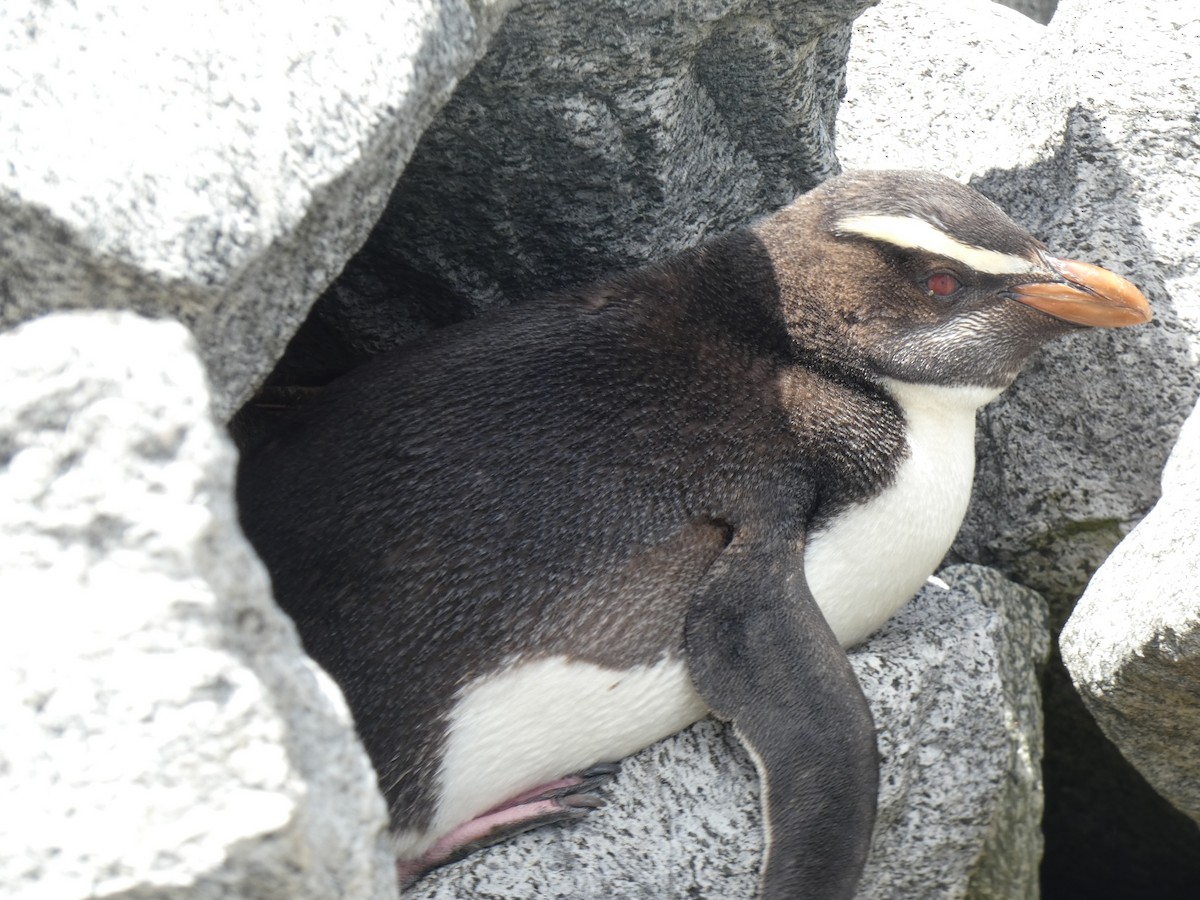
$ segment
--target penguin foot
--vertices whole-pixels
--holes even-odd
[[[576,795],[604,786],[613,780],[620,768],[619,762],[597,764],[584,771],[539,786],[508,800],[483,815],[488,815],[533,802]]]
[[[407,888],[433,869],[459,860],[476,851],[521,833],[544,825],[581,819],[594,809],[604,806],[604,800],[592,791],[612,781],[619,770],[620,763],[597,763],[583,772],[549,782],[515,797],[458,826],[438,839],[421,857],[413,860],[397,860],[397,871],[401,889]]]

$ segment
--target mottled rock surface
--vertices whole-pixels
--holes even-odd
[[[1045,605],[1037,595],[982,567],[960,566],[942,572],[952,589],[929,587],[878,635],[851,654],[877,719],[883,763],[878,827],[859,898],[1035,898],[1037,865],[1041,853],[1040,704],[1035,671],[1048,650]],[[757,779],[752,765],[731,731],[709,719],[626,760],[616,782],[604,791],[609,804],[574,826],[535,830],[436,872],[404,894],[407,900],[507,900],[535,896],[586,898],[751,897],[755,888],[762,842]]]
[[[1200,414],[1192,413],[1164,470],[1162,498],[1096,573],[1061,634],[1062,659],[1089,708],[1104,732],[1155,788],[1184,812],[1200,823],[1200,693]]]
[[[240,532],[232,502],[234,453],[211,418],[203,370],[184,327],[119,312],[53,315],[0,337],[0,599],[5,611],[0,637],[0,897],[36,900],[113,897],[167,900],[394,898],[396,890],[383,801],[338,689],[302,652],[293,627],[272,601],[265,572]]]
[[[369,242],[318,304],[278,375],[281,384],[317,384],[367,356],[427,329],[470,316],[493,305],[518,301],[668,255],[784,205],[838,170],[832,132],[842,89],[851,22],[873,0],[582,0],[567,7],[557,0],[527,0],[511,11],[486,54],[425,133]]]
[[[848,93],[839,118],[839,156],[846,167],[929,166],[958,177],[990,196],[1060,254],[1097,262],[1128,276],[1146,292],[1157,317],[1151,325],[1117,332],[1086,332],[1048,347],[1013,386],[980,416],[978,468],[974,498],[956,549],[961,558],[993,565],[1047,597],[1056,631],[1097,566],[1157,499],[1161,467],[1200,389],[1200,154],[1194,152],[1200,117],[1195,87],[1200,81],[1200,11],[1188,4],[1063,0],[1047,28],[993,4],[969,1],[951,6],[931,0],[885,0],[857,22],[847,76]],[[1046,857],[1042,872],[1045,896],[1192,898],[1200,875],[1200,844],[1193,823],[1155,795],[1099,732],[1054,653],[1046,684]]]
[[[0,303],[0,328],[54,309],[109,307],[180,319],[194,332],[213,381],[217,414],[224,419],[263,380],[315,298],[362,243],[423,130],[483,49],[510,4],[509,0],[373,0],[336,7],[314,0],[279,6],[212,0],[178,6],[153,3],[50,4],[28,0],[0,4]]]
[[[367,235],[424,127],[477,58],[511,5],[505,2],[414,0],[333,12],[324,3],[294,3],[284,23],[260,8],[211,1],[187,9],[115,6],[81,17],[71,7],[29,1],[0,6],[0,326],[52,308],[128,306],[191,326],[214,383],[219,417],[262,380],[315,297]],[[849,165],[917,165],[956,174],[992,196],[1060,252],[1104,263],[1146,288],[1157,313],[1155,325],[1117,334],[1085,334],[1051,349],[981,421],[980,487],[959,547],[964,558],[989,561],[1057,600],[1060,618],[1092,569],[1157,497],[1159,469],[1198,390],[1197,15],[1187,3],[1064,2],[1047,30],[995,4],[885,1],[856,32],[848,102],[839,122],[842,161]],[[511,14],[484,62],[434,126],[363,256],[327,294],[299,343],[321,344],[316,364],[293,366],[284,382],[326,377],[337,366],[487,306],[594,277],[602,271],[654,258],[767,212],[836,170],[832,131],[852,19],[870,0],[629,0],[569,8],[528,0]],[[79,477],[72,455],[19,453],[5,436],[0,445],[7,480],[4,525],[37,533],[38,554],[5,548],[3,597],[46,597],[63,605],[118,583],[133,612],[98,623],[54,605],[28,628],[80,622],[63,672],[130,646],[132,680],[192,696],[160,672],[186,640],[165,624],[145,626],[178,575],[186,607],[220,591],[206,580],[224,566],[238,590],[257,593],[255,568],[238,551],[218,564],[153,576],[154,588],[126,586],[119,566],[94,548],[173,539],[206,514],[231,519],[226,488],[199,489],[186,515],[115,518],[76,501],[139,484],[156,453],[171,459],[169,436],[122,450],[120,428],[78,454],[127,455],[97,479]],[[31,885],[39,847],[73,836],[72,827],[117,836],[116,821],[151,829],[175,848],[141,866],[108,862],[115,846],[85,860],[47,858],[43,870],[55,898],[76,890],[126,890],[129,872],[198,872],[219,857],[191,839],[200,832],[219,842],[240,835],[225,869],[200,884],[213,896],[270,896],[240,864],[299,801],[275,766],[234,761],[233,781],[203,781],[202,789],[235,814],[181,834],[196,804],[189,788],[149,825],[118,803],[137,799],[127,786],[190,768],[121,742],[129,767],[105,780],[112,794],[8,782],[4,809],[24,809],[35,800],[53,813],[44,828],[30,815],[3,833],[4,884]],[[231,735],[244,724],[263,755],[258,760],[303,755],[285,736],[287,714],[249,715],[270,678],[226,647],[210,659],[235,690],[217,693],[200,724]],[[33,740],[60,709],[34,675],[9,678],[11,709],[5,720],[9,771],[62,777],[34,751],[8,750],[10,732]],[[87,379],[21,408],[26,424],[75,428],[63,404],[92,396]],[[344,845],[320,836],[281,838],[300,863],[271,880],[282,896],[309,896],[307,847]],[[171,341],[140,330],[109,339],[133,372]],[[1011,861],[1013,875],[987,865],[977,870],[973,891],[988,883],[1026,885],[1030,853],[989,856]],[[162,407],[184,436],[211,426],[202,402]],[[1084,787],[1081,803],[1112,800],[1121,820],[1136,818],[1120,792]],[[353,896],[359,875],[331,875],[312,896]],[[1121,858],[1104,842],[1109,825],[1078,844],[1101,862]],[[83,679],[79,709],[107,708],[108,690]],[[39,659],[8,632],[5,663],[32,667]],[[75,752],[61,757],[102,767],[122,764],[121,754]],[[745,812],[718,814],[720,833],[749,834]],[[52,502],[33,526],[29,472]],[[109,715],[64,727],[65,742],[108,725]],[[732,890],[754,870],[743,854],[739,867],[715,874]],[[148,729],[148,745],[169,747],[153,716],[130,726]],[[262,654],[278,626],[253,624],[249,632]],[[991,828],[972,818],[954,840],[971,842]],[[298,662],[289,683],[324,683]],[[138,897],[176,890],[155,880]],[[128,709],[173,709],[141,698]]]
[[[992,198],[1057,253],[1104,265],[1130,278],[1147,293],[1157,318],[1148,326],[1118,331],[1088,331],[1051,345],[981,418],[976,496],[956,548],[966,558],[994,564],[1055,599],[1078,597],[1092,571],[1158,496],[1158,473],[1200,388],[1194,359],[1200,344],[1200,157],[1193,151],[1200,113],[1192,85],[1200,78],[1200,12],[1182,5],[1064,0],[1049,26],[1040,26],[995,4],[975,0],[951,8],[932,0],[886,0],[859,20],[848,71],[848,95],[839,120],[839,155],[846,168],[928,166],[962,179]]]

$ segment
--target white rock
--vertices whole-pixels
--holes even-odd
[[[0,263],[0,327],[62,308],[117,307],[181,319],[194,331],[215,385],[217,413],[225,418],[269,370],[313,300],[364,240],[423,130],[498,26],[511,0],[369,0],[337,6],[314,0],[277,5],[227,0],[200,0],[181,6],[141,1],[83,5],[9,0],[0,11]]]
[[[1200,748],[1195,737],[1200,733],[1200,413],[1192,413],[1164,470],[1162,499],[1096,573],[1063,630],[1060,642],[1063,660],[1088,707],[1108,737],[1155,788],[1181,810],[1200,823]]]
[[[121,313],[79,313],[47,317],[0,336],[0,596],[6,620],[0,632],[0,811],[0,897],[57,900],[131,894],[149,898],[391,898],[396,890],[382,800],[338,689],[303,655],[292,625],[272,602],[265,573],[241,534],[232,502],[234,451],[212,420],[203,370],[184,327]]]

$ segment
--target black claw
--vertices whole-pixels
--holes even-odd
[[[572,793],[585,791],[606,785],[614,780],[620,769],[620,762],[601,762],[578,774],[575,776],[581,779],[580,783],[573,789]]]
[[[566,808],[583,810],[585,815],[588,811],[606,806],[605,802],[599,795],[587,793],[579,794],[573,793],[557,798],[558,804]]]
[[[618,762],[601,762],[580,773],[579,776],[586,779],[591,777],[604,776],[615,776],[619,771],[622,763]]]
[[[576,773],[573,777],[580,779],[577,783],[566,785],[549,790],[537,796],[535,800],[559,799],[582,794],[608,784],[614,779],[620,768],[620,762],[604,763],[599,763],[580,773]]]

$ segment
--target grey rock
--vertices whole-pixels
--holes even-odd
[[[75,19],[70,7],[31,2],[0,7],[0,325],[53,307],[128,306],[190,325],[201,345],[222,419],[263,376],[312,300],[323,289],[372,224],[424,126],[495,30],[509,4],[422,1],[323,18],[325,7],[299,5],[284,26],[246,6],[150,8]],[[851,165],[918,165],[955,173],[997,199],[1060,250],[1128,273],[1148,290],[1159,316],[1153,327],[1116,335],[1082,335],[1046,356],[982,421],[979,490],[959,551],[990,560],[1059,598],[1078,590],[1087,574],[1157,495],[1157,473],[1200,381],[1193,366],[1197,319],[1195,17],[1181,4],[1065,3],[1048,30],[985,3],[889,3],[866,16],[856,38],[849,104],[839,122],[843,159]],[[779,4],[747,1],[575,5],[570,11],[530,0],[512,15],[478,74],[465,84],[410,166],[370,247],[391,270],[412,274],[401,303],[371,265],[353,266],[326,296],[329,307],[367,298],[334,328],[354,353],[489,306],[651,259],[764,213],[838,169],[831,140],[851,20],[870,0]],[[159,403],[163,428],[121,450],[121,427],[69,452],[26,451],[21,435],[90,426],[74,401],[124,408],[89,379],[58,380],[29,368],[59,393],[21,405],[19,425],[0,429],[0,457],[18,526],[1,597],[93,598],[101,585],[124,584],[128,540],[171,569],[115,592],[139,612],[110,625],[137,637],[135,658],[150,663],[189,656],[168,623],[146,627],[144,609],[180,578],[184,610],[215,604],[188,591],[259,596],[242,645],[227,633],[215,665],[235,699],[200,724],[220,736],[248,729],[264,760],[318,753],[306,738],[290,743],[281,716],[263,723],[231,704],[291,683],[336,695],[305,662],[274,679],[246,660],[273,654],[280,629],[261,604],[259,570],[208,536],[181,554],[165,548],[207,515],[232,522],[227,486],[198,488],[186,514],[111,514],[106,484],[140,484],[184,440],[211,426],[203,402]],[[296,881],[313,875],[321,847],[344,848],[351,838],[323,839],[318,815],[294,832],[298,837],[259,839],[301,802],[288,793],[301,777],[251,768],[247,813],[202,820],[199,831],[215,846],[230,835],[227,860],[168,827],[196,813],[190,792],[152,822],[126,810],[130,789],[119,777],[84,788],[60,774],[94,761],[64,742],[53,764],[30,749],[0,768],[67,787],[22,793],[20,779],[5,778],[5,809],[31,810],[3,833],[0,870],[24,897],[45,877],[54,897],[110,890],[167,896],[176,872],[214,871],[189,896],[351,896],[381,889],[379,846],[373,831],[374,873],[324,881],[325,895]],[[938,855],[927,883],[984,895],[1008,884],[1026,888],[1033,861],[1029,824],[1034,802],[1001,797],[1036,781],[1036,748],[1005,731],[1005,746],[1024,772],[945,839],[987,860],[969,883]],[[21,667],[5,717],[5,753],[10,732],[40,741],[29,703],[55,713],[61,690],[24,673],[40,661],[10,635],[4,659]],[[46,664],[80,667],[76,678],[105,710],[109,688],[94,687],[78,659],[117,657],[107,620],[112,606],[72,605],[72,621],[100,637]],[[134,847],[172,840],[139,871],[153,884],[133,884],[117,848],[34,854],[35,848],[89,846],[57,834],[135,835]],[[87,320],[136,373],[159,358],[156,342],[181,355],[177,339]],[[709,865],[691,850],[667,871],[732,895],[753,881],[753,849],[733,868]],[[749,835],[755,804],[743,792],[691,830],[672,833],[707,848],[706,835]],[[138,770],[151,789],[161,774],[233,761],[219,750],[195,761],[169,743],[152,718],[150,743],[181,752],[174,769],[154,755]],[[700,736],[686,768],[732,743],[709,723],[688,734]],[[258,850],[302,861],[259,886]],[[885,804],[880,820],[895,832],[928,823],[928,803],[906,818]],[[60,740],[109,725],[107,715],[67,717]],[[896,753],[923,775],[922,737],[895,738]],[[224,776],[204,782],[216,808],[237,809]],[[548,886],[550,875],[518,867],[483,874]],[[663,813],[721,790],[709,782],[663,804]],[[0,359],[59,358],[42,340]],[[99,477],[78,475],[90,453],[113,451]],[[361,770],[329,761],[312,764],[361,784]],[[122,686],[143,691],[137,708],[172,710],[146,697],[153,678]],[[652,761],[642,784],[649,804],[662,764]],[[624,846],[661,877],[662,857]],[[948,653],[944,645],[926,650],[924,674]],[[913,865],[876,848],[902,877]],[[1011,829],[1024,849],[997,851]],[[186,618],[187,639],[211,627]]]
[[[1064,0],[1047,28],[990,3],[887,0],[858,19],[847,75],[848,94],[839,117],[839,154],[845,166],[929,166],[958,177],[989,195],[1060,254],[1103,264],[1132,278],[1149,296],[1157,318],[1152,325],[1120,332],[1086,332],[1048,347],[1012,388],[985,410],[979,421],[979,459],[973,502],[955,549],[959,557],[992,565],[1047,597],[1056,631],[1098,565],[1158,498],[1160,470],[1200,387],[1196,360],[1200,339],[1200,157],[1194,152],[1200,117],[1194,86],[1200,82],[1200,14],[1186,4]],[[1157,796],[1100,735],[1054,654],[1046,681],[1047,854],[1041,874],[1047,894],[1191,898],[1200,875],[1200,841],[1193,823]]]
[[[485,55],[425,133],[370,241],[316,307],[310,325],[321,337],[300,336],[315,358],[285,360],[293,383],[311,383],[314,371],[328,374],[330,345],[345,349],[344,365],[420,332],[492,307],[593,280],[609,272],[663,257],[772,211],[838,171],[832,138],[852,19],[873,0],[614,0],[592,0],[565,5],[555,0],[527,0],[510,13]]]
[[[994,0],[994,1],[1012,9],[1042,24],[1048,23],[1053,16],[1058,5],[1058,0]]]
[[[942,572],[951,590],[929,587],[876,636],[851,654],[876,716],[883,759],[879,821],[859,898],[1037,897],[1037,865],[1041,854],[1040,705],[1035,669],[1045,658],[1048,646],[1045,605],[1037,595],[982,567],[960,566]],[[532,831],[433,873],[404,894],[411,900],[506,900],[534,896],[568,896],[574,898],[753,897],[762,853],[757,779],[752,764],[729,729],[709,719],[626,760],[616,782],[605,790],[609,805],[572,826]]]
[[[555,0],[530,0],[511,13],[485,56],[430,127],[397,188],[387,222],[391,239],[416,266],[460,289],[478,305],[524,297],[550,287],[593,280],[614,267],[627,267],[691,246],[762,211],[775,209],[836,171],[832,134],[851,21],[870,1],[765,3],[760,0],[678,3],[665,0],[622,0],[564,7]]]
[[[1041,709],[1038,674],[1050,647],[1045,602],[1034,592],[1006,580],[996,571],[966,564],[941,571],[950,591],[928,586],[899,616],[851,656],[881,728],[880,748],[885,758],[879,823],[860,898],[929,897],[1007,898],[1033,900],[1038,896],[1038,865],[1042,854]]]
[[[1200,388],[1200,374],[1192,361],[1200,344],[1200,157],[1193,151],[1200,115],[1192,85],[1200,78],[1200,59],[1190,48],[1200,37],[1200,19],[1193,8],[1171,3],[1064,0],[1049,26],[1041,26],[982,0],[948,7],[933,0],[887,0],[860,18],[848,70],[848,94],[839,119],[839,153],[846,167],[928,166],[956,176],[987,194],[1048,244],[1052,251],[1107,266],[1133,280],[1148,294],[1157,319],[1148,326],[1116,332],[1085,332],[1050,346],[1007,393],[987,408],[980,421],[979,458],[974,501],[956,547],[962,557],[994,565],[1045,594],[1053,607],[1078,597],[1091,573],[1157,498],[1159,471]]]
[[[482,50],[512,0],[370,0],[337,8],[311,1],[278,8],[247,2],[207,0],[180,8],[147,2],[77,6],[13,0],[0,9],[0,202],[0,327],[53,310],[73,308],[128,308],[185,322],[196,336],[213,382],[218,416],[225,417],[262,381],[309,307],[366,237],[423,129]]]
[[[291,623],[273,604],[265,571],[241,534],[232,501],[234,453],[212,419],[203,369],[187,331],[177,323],[149,322],[129,313],[93,312],[53,315],[0,336],[0,589],[6,621],[0,632],[0,810],[0,896],[25,900],[115,897],[167,900],[390,898],[397,894],[384,805],[338,689],[303,654]]]
[[[1162,499],[1098,570],[1062,632],[1060,643],[1063,660],[1087,705],[1107,736],[1159,792],[1192,818],[1200,823],[1200,754],[1195,737],[1200,733],[1200,466],[1200,414],[1193,411],[1164,470]]]

